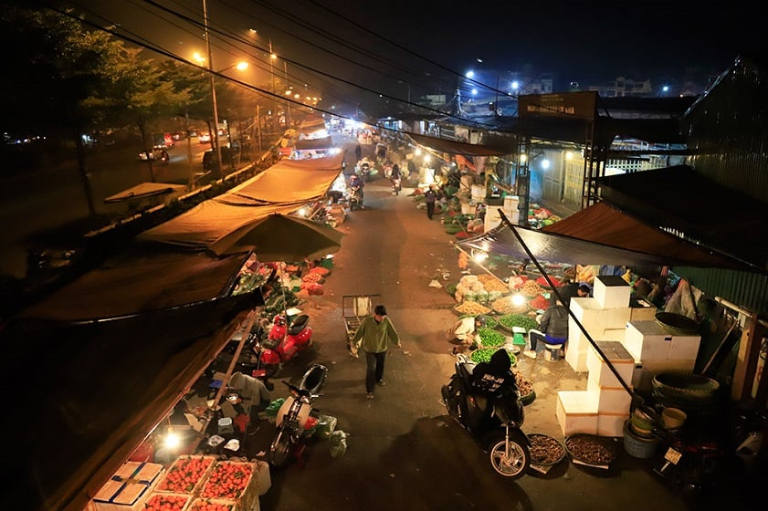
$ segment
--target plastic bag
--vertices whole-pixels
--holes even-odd
[[[344,432],[340,430],[336,430],[331,433],[329,440],[330,449],[330,453],[333,458],[337,458],[345,454],[347,449],[347,444],[346,439],[348,435]]]
[[[270,417],[276,417],[279,410],[282,405],[285,401],[285,398],[277,398],[271,402],[265,410],[265,414]]]

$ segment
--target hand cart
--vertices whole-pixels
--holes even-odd
[[[349,344],[363,319],[367,316],[373,315],[373,308],[382,301],[380,295],[375,295],[347,295],[342,297],[342,313],[345,325],[347,338],[347,344]]]

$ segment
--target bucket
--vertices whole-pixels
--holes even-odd
[[[486,187],[483,185],[471,185],[471,196],[474,201],[480,203],[484,202],[486,195]]]
[[[623,438],[625,451],[631,456],[641,459],[648,459],[653,457],[656,451],[659,441],[658,439],[654,438],[650,439],[646,438],[642,438],[634,434],[630,429],[630,421],[628,420],[624,422],[624,434]]]
[[[663,424],[666,429],[677,429],[683,426],[687,418],[687,414],[683,411],[679,409],[675,408],[668,407],[664,408],[661,414]]]

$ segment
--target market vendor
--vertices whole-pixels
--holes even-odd
[[[555,298],[550,306],[537,320],[540,326],[539,330],[533,329],[528,332],[530,348],[522,353],[527,357],[535,359],[545,348],[545,344],[554,345],[565,345],[568,337],[568,311],[559,299]]]
[[[269,406],[271,399],[269,391],[264,383],[257,378],[236,371],[231,377],[229,381],[228,388],[230,392],[236,393],[239,398],[233,403],[227,400],[221,404],[222,411],[226,417],[231,417],[234,421],[240,415],[245,415],[249,417],[250,431],[251,433],[255,432],[260,419],[258,414],[263,411]]]
[[[461,319],[454,324],[446,333],[446,338],[448,342],[455,345],[450,352],[454,355],[465,352],[472,348],[482,347],[481,340],[477,330],[486,325],[486,317],[479,315],[475,317],[468,316]]]

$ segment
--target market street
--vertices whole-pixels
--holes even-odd
[[[338,229],[347,234],[324,286],[324,296],[313,296],[302,309],[311,316],[315,346],[286,365],[275,382],[274,398],[288,395],[279,379],[297,380],[314,361],[329,367],[327,382],[315,405],[322,413],[338,418],[337,428],[349,434],[347,453],[339,458],[331,457],[327,439],[313,439],[305,452],[303,466],[295,463],[283,470],[272,470],[272,488],[261,499],[262,511],[347,510],[459,510],[494,509],[645,510],[651,507],[668,510],[687,509],[681,499],[658,480],[644,462],[622,453],[616,473],[587,473],[564,460],[546,475],[528,475],[514,483],[494,474],[485,454],[464,430],[448,417],[440,399],[440,389],[452,373],[454,360],[443,333],[458,318],[451,309],[456,303],[446,290],[428,286],[433,279],[443,284],[459,280],[458,253],[449,245],[453,238],[444,232],[437,216],[430,222],[424,210],[418,209],[407,187],[400,196],[393,196],[387,180],[379,178],[366,185],[365,210],[352,212]],[[365,361],[348,355],[341,306],[342,295],[379,294],[402,338],[403,350],[391,350],[386,363],[386,387],[378,387],[374,400],[366,400],[364,384]],[[538,398],[526,408],[525,432],[547,434],[563,440],[555,414],[556,393],[560,390],[584,390],[587,376],[574,373],[564,360],[552,362],[522,358],[517,366],[533,383]],[[248,438],[249,452],[262,459],[269,446],[271,427],[265,423],[259,435]]]

